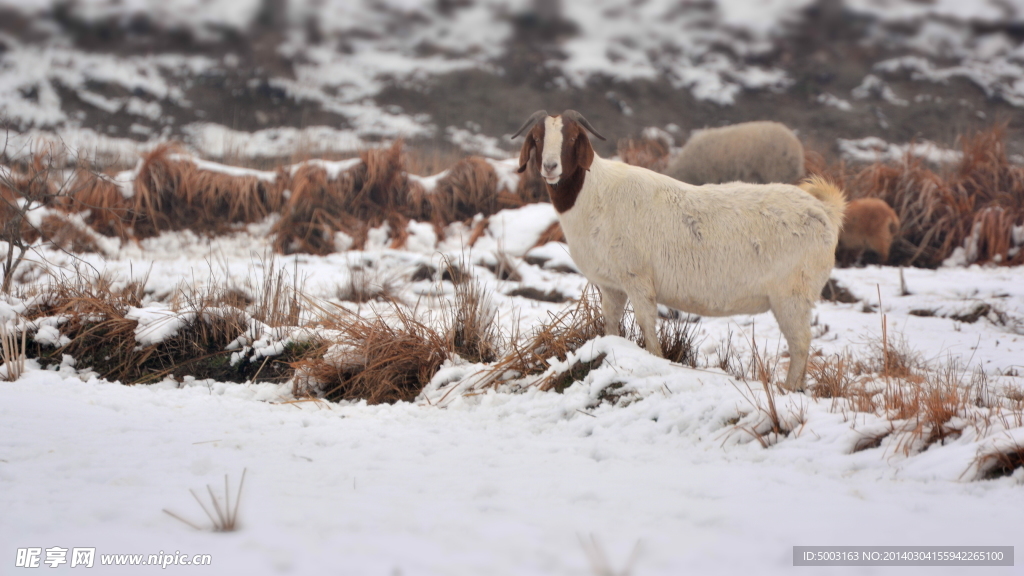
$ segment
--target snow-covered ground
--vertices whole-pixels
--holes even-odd
[[[759,382],[742,382],[714,367],[728,337],[738,358],[749,362],[751,338],[771,356],[785,348],[771,315],[701,320],[698,339],[702,364],[696,370],[654,358],[624,338],[598,338],[552,369],[605,354],[605,362],[560,394],[512,384],[493,389],[478,388],[479,365],[450,360],[416,402],[387,405],[294,401],[289,384],[237,384],[191,380],[130,387],[97,379],[85,366],[64,365],[43,371],[31,359],[21,380],[0,383],[0,532],[4,566],[13,566],[16,548],[95,547],[97,566],[106,554],[210,554],[215,573],[278,574],[595,574],[580,539],[597,538],[613,570],[623,570],[637,546],[631,574],[790,574],[793,545],[1021,545],[1018,514],[1024,504],[1024,470],[997,480],[978,480],[977,457],[1024,441],[1024,423],[996,416],[985,427],[965,416],[962,434],[922,449],[897,432],[884,438],[878,447],[855,452],[858,443],[884,433],[890,422],[874,414],[856,413],[805,393],[776,396],[780,416],[792,431],[782,438],[767,434],[765,448],[753,431],[765,431],[765,397]],[[903,297],[897,268],[836,269],[833,276],[862,302],[818,304],[813,347],[826,356],[845,351],[857,358],[869,358],[880,337],[879,295],[892,341],[900,339],[933,365],[959,357],[967,382],[976,368],[988,375],[985,402],[1024,390],[1024,268],[906,269]],[[554,215],[548,205],[537,205],[493,216],[487,234],[472,248],[461,247],[455,228],[439,246],[419,245],[421,252],[393,250],[268,257],[267,225],[211,240],[177,232],[83,258],[115,279],[148,277],[146,302],[136,316],[161,313],[176,284],[253,286],[278,269],[305,278],[304,289],[312,298],[334,299],[358,262],[385,277],[404,278],[418,263],[440,263],[441,253],[472,263],[487,263],[499,248],[521,257]],[[503,295],[521,284],[578,298],[586,287],[584,278],[517,260],[522,282],[500,281],[480,265],[474,268],[477,279],[492,292],[503,330],[517,321],[525,331],[568,306]],[[165,509],[203,526],[210,525],[188,490],[221,492],[228,473],[233,494],[243,469],[246,473],[236,533],[198,532],[161,511]],[[426,314],[451,287],[428,281],[404,283],[399,296]],[[974,574],[978,568],[875,568],[856,573]],[[530,253],[564,265],[571,264],[564,245],[553,243]],[[68,254],[41,251],[51,271],[71,269]],[[981,303],[992,309],[972,324],[954,320]],[[97,573],[138,573],[130,567],[95,567]],[[817,568],[815,574],[847,574],[850,568]],[[1016,574],[1015,568],[987,568],[986,574]],[[15,308],[2,306],[3,317],[12,321]]]

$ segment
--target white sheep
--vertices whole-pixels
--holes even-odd
[[[803,147],[794,133],[784,125],[776,122],[758,121],[699,131],[694,133],[676,157],[670,161],[665,173],[675,179],[695,185],[714,184],[736,181],[752,183],[796,183],[805,176]]]
[[[558,215],[574,261],[587,278],[601,289],[607,335],[617,335],[627,297],[631,302],[649,352],[662,355],[656,329],[657,303],[698,315],[721,316],[773,312],[788,343],[791,360],[785,386],[793,391],[802,387],[811,338],[811,312],[831,271],[845,204],[841,190],[817,177],[799,187],[785,184],[760,185],[739,183],[696,187],[640,167],[603,159],[595,153],[584,128],[604,140],[578,112],[568,110],[559,116],[548,116],[545,111],[536,112],[512,138],[529,129],[520,154],[520,172],[525,170],[533,152],[540,163],[541,174]]]

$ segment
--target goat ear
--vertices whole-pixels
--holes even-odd
[[[532,135],[528,134],[521,149],[520,158],[519,162],[520,166],[518,170],[519,173],[523,173],[526,169],[531,156],[531,152],[536,148],[536,144]]]
[[[585,170],[589,170],[594,159],[595,153],[593,148],[588,138],[581,129],[575,144],[576,162],[579,167]]]

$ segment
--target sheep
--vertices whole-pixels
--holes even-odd
[[[535,156],[576,265],[590,281],[601,289],[606,335],[618,335],[625,304],[631,300],[648,352],[662,356],[656,328],[658,302],[689,313],[715,317],[772,311],[788,344],[791,360],[785,384],[790,391],[802,388],[811,338],[811,312],[832,269],[845,203],[843,192],[821,178],[812,178],[801,185],[732,183],[723,185],[693,186],[643,168],[601,158],[594,150],[584,129],[604,141],[583,116],[572,109],[551,117],[543,110],[533,114],[513,137],[525,132],[518,168],[523,173],[531,157]]]
[[[900,221],[894,210],[883,200],[876,198],[863,198],[849,202],[845,213],[844,224],[840,235],[838,253],[841,260],[860,261],[866,251],[871,251],[877,254],[883,264],[888,261],[891,245],[899,230]]]
[[[738,124],[721,128],[707,129],[696,132],[664,171],[668,176],[694,185],[717,184],[734,181],[753,183],[795,183],[803,179],[805,175],[803,147],[793,132],[782,124],[776,122],[758,121]]]

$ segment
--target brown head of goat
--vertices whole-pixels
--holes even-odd
[[[520,174],[526,170],[531,157],[537,162],[539,171],[546,184],[553,205],[559,213],[564,213],[573,207],[583,185],[585,174],[590,168],[594,159],[594,150],[587,135],[587,130],[600,140],[605,140],[580,113],[573,110],[566,110],[561,115],[549,116],[546,111],[541,110],[534,113],[511,138],[516,138],[526,130],[526,137],[520,153]]]

